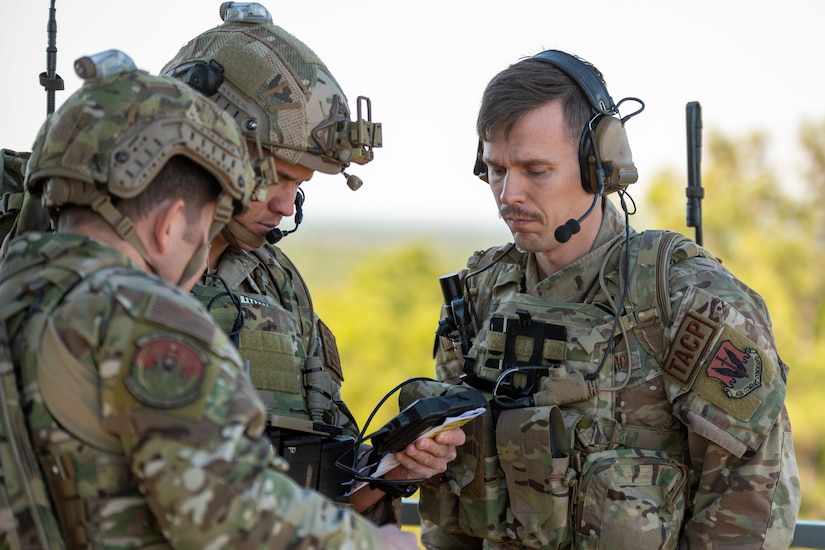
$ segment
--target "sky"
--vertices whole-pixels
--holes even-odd
[[[439,0],[352,2],[317,0],[310,2],[264,2],[276,23],[307,44],[324,61],[346,93],[352,110],[359,94],[371,99],[373,121],[382,122],[384,144],[370,164],[349,169],[364,180],[363,188],[353,193],[342,177],[319,174],[304,186],[307,196],[304,224],[313,219],[344,225],[371,221],[383,225],[488,227],[497,223],[506,232],[487,186],[471,174],[476,150],[475,118],[483,89],[494,75],[512,63],[546,49],[561,49],[587,59],[601,69],[613,100],[636,96],[646,103],[645,111],[628,122],[627,131],[640,179],[629,189],[634,198],[642,197],[654,173],[667,167],[686,174],[685,105],[692,100],[701,103],[705,138],[714,129],[736,138],[757,130],[769,135],[771,162],[780,167],[784,185],[791,185],[801,172],[797,131],[803,120],[825,121],[825,72],[820,69],[825,46],[825,2],[818,0],[753,1],[563,0]],[[57,0],[57,72],[65,81],[66,90],[56,94],[57,107],[82,84],[72,70],[75,58],[114,48],[129,53],[138,67],[156,74],[187,40],[220,23],[218,0]],[[46,114],[46,94],[37,75],[46,70],[49,0],[1,1],[0,40],[4,71],[0,95],[0,147],[28,151]],[[681,186],[673,191],[685,196]]]

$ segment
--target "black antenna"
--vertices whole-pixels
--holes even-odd
[[[39,75],[41,85],[45,88],[47,95],[47,115],[53,114],[55,108],[55,91],[64,89],[64,82],[62,78],[56,74],[56,56],[57,52],[56,41],[57,28],[56,17],[55,0],[51,0],[51,6],[49,12],[49,18],[47,28],[48,39],[47,56],[47,70]]]
[[[686,192],[687,199],[686,220],[686,226],[695,228],[695,240],[698,245],[703,245],[702,228],[702,218],[701,201],[704,197],[704,190],[701,184],[701,159],[702,137],[702,125],[701,106],[699,102],[693,101],[686,104],[687,154],[688,182]]]

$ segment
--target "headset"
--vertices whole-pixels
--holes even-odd
[[[644,103],[636,98],[625,98],[617,104],[612,100],[601,77],[594,68],[573,55],[557,50],[546,50],[529,58],[552,65],[566,74],[583,92],[594,111],[594,115],[583,129],[580,141],[579,158],[582,184],[585,190],[592,194],[608,194],[625,188],[638,180],[638,172],[632,160],[632,156],[624,125],[627,120],[644,110]],[[618,118],[620,104],[629,99],[638,102],[640,106],[638,110],[623,118]],[[478,157],[474,169],[474,174],[487,182],[486,167],[481,159],[482,142],[479,141]]]
[[[582,131],[578,153],[582,186],[587,192],[594,195],[591,205],[587,211],[577,219],[571,219],[556,229],[555,237],[558,242],[565,243],[575,234],[579,232],[581,222],[590,215],[598,203],[600,197],[616,191],[624,191],[628,185],[638,180],[638,172],[634,164],[625,128],[625,122],[643,110],[645,105],[639,98],[624,98],[617,104],[612,100],[598,71],[593,66],[570,54],[557,50],[547,50],[528,58],[552,65],[568,76],[583,92],[594,112]],[[473,174],[488,182],[486,166],[482,160],[483,142],[479,139],[478,150]],[[639,103],[640,108],[623,118],[619,118],[619,105],[628,100]]]

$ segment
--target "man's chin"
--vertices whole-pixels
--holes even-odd
[[[514,232],[513,235],[515,245],[521,252],[536,253],[545,251],[547,247],[546,245],[547,241],[541,235],[533,233],[526,233]]]

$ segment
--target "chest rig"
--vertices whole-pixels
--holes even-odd
[[[302,280],[296,281],[286,257],[254,255],[229,248],[222,259],[216,277],[207,275],[203,284],[198,285],[191,291],[208,309],[217,323],[236,345],[252,382],[268,411],[269,419],[266,433],[276,450],[289,464],[288,474],[302,486],[314,489],[335,500],[343,502],[349,476],[333,464],[353,446],[354,438],[340,425],[335,401],[340,391],[340,369],[329,368],[329,353],[337,354],[331,332],[321,348],[310,300]],[[322,333],[327,329],[318,321]]]
[[[525,272],[512,266],[501,266],[476,283],[481,291],[474,289],[471,294],[489,296],[489,301],[482,304],[484,322],[464,356],[463,381],[471,386],[514,399],[529,397],[538,405],[566,405],[584,414],[613,417],[610,394],[645,380],[664,358],[664,332],[672,317],[668,292],[668,268],[671,263],[701,252],[677,232],[647,231],[633,236],[628,244],[624,239],[617,239],[607,254],[598,276],[579,302],[568,302],[531,296],[524,291]]]
[[[595,280],[569,301],[526,294],[526,257],[492,249],[473,264],[458,302],[447,300],[447,314],[474,309],[471,346],[461,341],[460,318],[440,324],[454,330],[448,336],[457,352],[464,343],[462,383],[491,393],[491,410],[467,429],[467,440],[445,474],[446,482],[422,487],[421,518],[506,546],[542,549],[599,547],[599,532],[632,516],[633,510],[612,502],[643,503],[667,529],[668,541],[643,542],[639,547],[671,548],[686,507],[687,468],[684,464],[688,442],[683,430],[673,428],[659,366],[664,354],[664,333],[671,321],[667,267],[680,259],[699,252],[676,233],[649,231],[611,242]],[[655,386],[657,412],[651,421],[634,422],[624,402],[634,390],[650,394]],[[601,513],[603,503],[617,518],[609,519]],[[638,494],[623,496],[629,486],[637,487]],[[441,359],[443,365],[453,361],[448,351]]]

